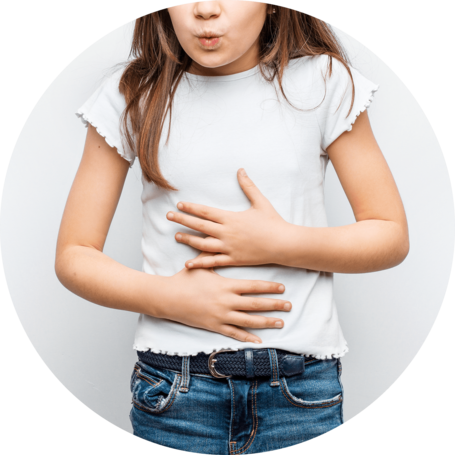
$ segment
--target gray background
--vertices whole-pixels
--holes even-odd
[[[26,123],[15,148],[7,174],[1,212],[1,239],[5,272],[11,296],[25,330],[42,359],[65,386],[88,407],[117,426],[131,432],[128,416],[130,408],[129,380],[136,356],[132,348],[137,314],[108,309],[86,301],[69,292],[58,281],[54,272],[54,256],[58,230],[65,203],[82,154],[86,130],[73,113],[93,92],[113,65],[127,58],[133,24],[129,23],[98,41],[78,57],[58,76],[39,101]],[[383,393],[401,374],[419,350],[434,322],[448,283],[454,245],[455,218],[449,178],[442,153],[428,121],[416,101],[394,73],[380,60],[355,40],[336,29],[352,60],[352,64],[380,87],[368,111],[375,135],[395,178],[406,209],[410,229],[411,249],[406,261],[396,268],[369,274],[335,274],[335,294],[340,320],[350,351],[342,360],[345,394],[344,413],[346,421],[364,409]],[[115,260],[141,271],[141,189],[140,170],[137,162],[129,173],[109,234],[104,252]],[[350,205],[330,163],[326,178],[326,205],[330,226],[344,225],[355,222]]]

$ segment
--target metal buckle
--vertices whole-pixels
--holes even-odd
[[[218,360],[214,358],[216,354],[224,352],[237,352],[237,350],[225,349],[222,350],[216,351],[211,354],[210,355],[208,361],[208,367],[211,374],[216,378],[230,378],[232,375],[229,376],[223,375],[217,372],[215,368],[215,364]]]

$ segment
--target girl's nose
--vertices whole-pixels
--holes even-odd
[[[204,19],[209,19],[214,16],[215,17],[219,16],[221,12],[221,8],[218,0],[205,0],[202,2],[194,2],[194,14],[196,17],[200,17]]]

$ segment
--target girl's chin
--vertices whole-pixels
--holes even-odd
[[[223,71],[220,69],[224,66],[228,65],[228,63],[220,62],[222,63],[216,62],[217,63],[203,61],[205,60],[203,58],[198,61],[194,60],[192,61],[197,63],[197,65],[193,64],[190,68],[188,72],[194,74],[201,76],[220,76],[224,75]]]

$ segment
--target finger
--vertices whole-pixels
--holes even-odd
[[[240,293],[280,293],[284,292],[285,288],[283,284],[274,282],[259,280],[249,280],[233,279],[234,283],[233,284],[234,291]]]
[[[243,191],[250,201],[252,205],[257,205],[264,201],[265,197],[260,191],[259,189],[254,183],[248,176],[243,168],[240,168],[237,175],[239,183]]]
[[[289,311],[292,309],[292,305],[290,301],[285,300],[266,298],[250,297],[246,297],[242,296],[235,303],[234,307],[236,310],[247,311]]]
[[[185,263],[185,266],[190,269],[201,268],[208,268],[226,266],[232,265],[235,263],[230,256],[223,254],[214,254],[216,255],[199,258],[190,260]]]
[[[240,312],[234,312],[230,313],[228,322],[233,325],[241,327],[254,328],[258,329],[271,328],[282,328],[284,325],[284,321],[281,319],[262,316],[255,316]]]
[[[197,236],[179,232],[175,236],[175,238],[179,243],[183,243],[193,247],[200,250],[210,252],[222,252],[223,246],[223,242],[217,239],[211,237],[207,238],[202,238]]]
[[[199,252],[199,255],[195,258],[209,257],[213,255],[213,253],[203,251],[202,250],[200,254]]]
[[[218,223],[222,223],[226,219],[226,215],[231,212],[199,204],[187,202],[177,202],[177,208],[183,211]]]
[[[216,223],[180,213],[171,211],[166,214],[168,220],[178,223],[200,232],[219,238],[219,234],[221,233],[221,224]]]
[[[219,333],[228,337],[230,337],[239,341],[246,342],[262,343],[262,340],[258,337],[246,331],[234,326],[230,325],[223,325]]]

